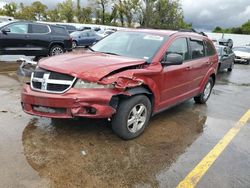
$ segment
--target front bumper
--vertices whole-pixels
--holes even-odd
[[[65,93],[61,94],[55,94],[39,92],[31,90],[30,85],[26,84],[23,89],[21,99],[22,106],[24,111],[29,114],[39,116],[51,118],[72,118],[76,117],[97,118],[109,118],[116,112],[115,108],[110,105],[112,97],[120,93],[118,90],[106,89],[76,89],[72,88]]]
[[[250,62],[248,61],[250,60],[245,58],[239,57],[235,57],[235,62],[244,63]]]

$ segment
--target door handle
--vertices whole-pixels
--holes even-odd
[[[185,70],[191,70],[193,68],[190,66],[185,68],[187,69]]]

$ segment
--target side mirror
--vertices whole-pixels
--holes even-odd
[[[166,66],[173,65],[181,65],[183,62],[183,56],[179,54],[175,53],[169,53],[171,54],[166,54],[164,58],[164,61],[161,63]]]
[[[2,33],[6,34],[10,32],[11,32],[9,28],[7,27],[3,29],[2,28]]]

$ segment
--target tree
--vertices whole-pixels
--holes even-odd
[[[250,20],[249,20],[241,26],[242,33],[245,34],[250,34]]]
[[[56,22],[60,22],[61,20],[61,16],[60,18],[59,12],[57,8],[50,10],[47,11],[47,21]]]
[[[62,19],[66,21],[67,22],[73,22],[74,20],[74,4],[72,0],[65,0],[64,2],[60,3],[57,5],[58,11]]]
[[[25,6],[22,4],[20,4],[20,11],[16,14],[15,18],[17,19],[32,20],[36,20],[36,16],[31,8],[31,6]]]
[[[125,23],[124,18],[124,12],[125,12],[122,0],[118,0],[118,2],[119,3],[115,4],[117,12],[118,15],[121,23],[122,28],[124,25],[124,21]]]
[[[81,7],[80,13],[78,17],[78,21],[81,23],[91,23],[92,21],[92,8],[90,7],[83,7],[82,9]]]
[[[154,12],[154,16],[149,24],[153,27],[167,29],[174,29],[174,30],[182,28],[186,26],[184,21],[183,12],[181,8],[178,0],[159,0],[155,3],[155,7],[153,11]]]
[[[94,4],[98,6],[96,7],[100,9],[101,10],[97,10],[96,13],[97,14],[96,17],[99,18],[97,17],[101,18],[101,22],[104,26],[105,22],[105,16],[106,10],[110,4],[110,0],[95,0],[94,3]]]
[[[5,5],[4,5],[3,9],[0,9],[0,15],[8,16],[13,17],[15,17],[17,12],[17,4],[13,2],[10,3]]]
[[[217,26],[213,31],[215,33],[222,33],[223,29],[221,27]]]
[[[37,21],[38,19],[39,21],[45,19],[47,16],[47,12],[46,12],[48,8],[47,6],[43,4],[39,1],[36,1],[32,3],[30,9],[31,7],[32,14],[35,15]]]
[[[138,9],[139,5],[139,0],[124,0],[123,3],[124,10],[124,14],[126,18],[127,22],[127,26],[130,27],[132,26],[132,24],[135,14]]]

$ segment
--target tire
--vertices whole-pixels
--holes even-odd
[[[214,86],[214,82],[212,78],[213,77],[210,77],[204,88],[203,92],[197,96],[195,97],[194,98],[195,102],[199,104],[205,104],[209,98],[211,94],[213,86]]]
[[[76,41],[72,41],[72,47],[74,50],[77,46],[77,42]]]
[[[232,71],[234,66],[234,62],[232,62],[230,67],[227,69],[229,73],[230,72]]]
[[[144,95],[137,95],[130,98],[121,101],[117,109],[117,113],[113,116],[111,123],[113,131],[120,137],[125,140],[130,140],[135,138],[142,134],[145,128],[148,124],[151,114],[152,106],[150,101],[149,98]],[[129,125],[128,123],[129,119],[131,123]]]
[[[221,63],[219,61],[217,71],[216,73],[219,73],[221,70],[220,71]]]
[[[62,46],[58,45],[53,45],[50,50],[50,51],[49,55],[52,56],[59,55],[64,53],[64,50]]]

